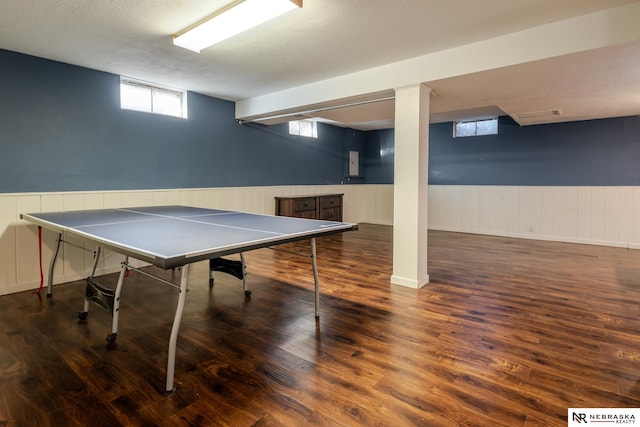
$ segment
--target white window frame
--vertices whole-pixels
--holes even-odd
[[[475,120],[455,121],[453,123],[453,138],[466,137],[481,136],[490,135],[494,135],[498,134],[498,117],[488,118]],[[478,123],[484,122],[488,122],[490,121],[495,122],[495,132],[478,133]],[[458,127],[460,125],[468,125],[470,124],[474,124],[475,128],[473,132],[468,134],[459,134]]]
[[[306,120],[295,120],[289,122],[289,134],[318,139],[317,121],[305,119]],[[302,130],[304,126],[309,130]]]
[[[120,94],[121,108],[124,109],[164,115],[188,119],[187,98],[187,92],[183,90],[172,88],[121,76],[120,81]],[[148,91],[149,100],[148,105],[133,105],[136,103],[127,101],[123,95],[123,88],[134,88]],[[159,96],[163,94],[178,97],[180,106],[174,111],[163,111],[160,104],[157,101]]]

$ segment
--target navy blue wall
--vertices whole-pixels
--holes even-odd
[[[369,184],[384,184],[393,183],[394,175],[394,129],[385,129],[383,130],[370,131],[365,133],[365,147],[364,156],[362,160],[364,181]]]
[[[188,93],[189,115],[188,120],[119,109],[119,76],[0,50],[0,192],[145,189],[275,185],[314,185],[346,183],[393,183],[394,133],[393,129],[365,132],[319,124],[319,139],[289,136],[286,125],[266,126],[235,123],[234,103],[193,93]],[[640,185],[640,118],[634,117],[521,127],[507,117],[500,117],[499,135],[453,139],[451,122],[431,125],[429,182],[433,184],[524,185]],[[360,151],[361,178],[347,179],[349,150]]]
[[[434,124],[430,126],[429,166],[429,183],[444,185],[462,184],[467,185],[612,186],[640,186],[640,117],[628,117],[521,127],[508,117],[499,117],[499,135],[459,138],[453,138],[452,123]],[[366,133],[366,156],[364,160],[366,183],[393,183],[393,129]]]
[[[189,119],[184,119],[119,109],[119,76],[7,51],[0,49],[0,70],[2,94],[0,101],[0,192],[148,189],[159,188],[193,188],[227,186],[292,185],[336,184],[343,181],[348,170],[347,157],[348,149],[362,149],[364,134],[360,131],[319,124],[318,139],[290,136],[286,124],[268,127],[252,124],[238,125],[234,118],[234,103],[188,92]]]

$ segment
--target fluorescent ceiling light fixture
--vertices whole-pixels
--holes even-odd
[[[175,45],[197,52],[276,17],[296,8],[302,6],[302,0],[240,0],[233,3],[191,28],[175,36],[173,41]]]

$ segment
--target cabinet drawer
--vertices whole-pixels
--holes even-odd
[[[275,211],[277,215],[302,218],[317,219],[332,221],[342,221],[343,207],[343,194],[320,194],[318,195],[304,195],[288,197],[275,197],[276,205]]]
[[[310,197],[308,198],[303,198],[295,199],[293,202],[293,211],[295,212],[311,210],[315,211],[316,207],[316,202],[315,198]]]
[[[320,211],[320,215],[319,219],[323,220],[334,221],[341,221],[342,219],[342,212],[340,207],[336,207],[334,208],[325,208]]]
[[[338,207],[341,206],[341,197],[339,196],[330,196],[328,197],[323,197],[321,200],[321,207],[322,209]]]

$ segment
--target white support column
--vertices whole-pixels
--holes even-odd
[[[429,123],[430,87],[420,84],[396,89],[395,104],[394,202],[393,257],[393,273],[391,277],[391,283],[413,288],[420,288],[429,282],[427,267],[427,226],[428,176]]]

